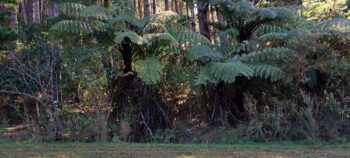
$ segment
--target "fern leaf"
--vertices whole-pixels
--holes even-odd
[[[63,33],[71,33],[75,34],[84,33],[89,33],[93,32],[93,29],[90,24],[83,22],[75,20],[63,20],[53,25],[50,29],[50,31],[55,31]]]
[[[288,36],[289,38],[288,33],[277,33],[271,32],[273,33],[268,33],[261,36],[259,38],[260,41],[277,40],[276,39],[280,40],[284,40],[287,39]]]
[[[178,39],[179,42],[184,43],[188,42],[194,44],[208,44],[209,46],[210,42],[205,36],[204,36],[198,33],[192,31],[188,29],[186,30],[181,32],[177,39]]]
[[[202,85],[208,83],[217,83],[217,80],[214,79],[212,75],[211,76],[208,70],[210,69],[207,67],[202,67],[199,72],[198,76],[195,78],[194,83],[196,85]]]
[[[254,34],[255,34],[259,37],[266,34],[271,33],[285,33],[288,31],[282,28],[282,27],[271,25],[262,25],[258,27],[254,32]]]
[[[268,79],[272,81],[276,81],[282,79],[284,76],[285,75],[283,71],[277,67],[271,65],[263,64],[248,64],[250,68],[254,71],[254,76],[256,77],[260,77],[264,79]]]
[[[292,50],[289,49],[284,47],[279,47],[277,48],[267,48],[261,51],[257,51],[244,55],[239,58],[239,61],[244,62],[256,62],[273,61],[283,59],[285,59],[291,56],[292,54]]]
[[[105,20],[110,18],[110,16],[107,9],[98,5],[92,5],[94,6],[90,6],[86,7],[79,12],[80,16],[84,17],[95,18],[99,20]]]
[[[125,32],[119,32],[115,33],[115,37],[114,41],[119,44],[123,42],[125,38],[131,39],[130,40],[134,43],[135,43],[139,45],[141,45],[143,42],[144,41],[142,37],[141,37],[136,33],[132,31],[129,31]]]
[[[171,44],[175,44],[177,41],[171,34],[167,33],[156,33],[152,34],[146,34],[144,37],[143,35],[143,39],[146,41],[144,42],[162,41],[169,42]]]
[[[135,20],[131,17],[127,15],[119,15],[115,17],[114,17],[108,21],[108,25],[111,26],[115,25],[116,23],[125,22],[137,28],[141,28],[142,26],[143,25],[139,22]]]
[[[136,71],[137,71],[140,77],[145,83],[145,84],[150,85],[157,83],[163,73],[161,63],[159,59],[155,57],[147,57],[143,60],[139,60],[136,62],[137,68],[136,66]]]
[[[78,3],[74,3],[68,2],[67,3],[63,3],[58,6],[61,12],[66,15],[70,16],[74,16],[74,17],[78,16],[78,13],[85,8],[86,8],[86,6],[82,4]]]
[[[236,77],[242,75],[248,78],[251,78],[249,77],[253,76],[254,72],[249,66],[238,61],[232,61],[223,63],[219,62],[215,62],[209,65],[209,72],[215,79],[223,81],[228,83],[232,83],[234,82]]]
[[[196,45],[192,47],[186,57],[188,59],[191,61],[197,60],[205,58],[215,59],[216,58],[221,58],[221,55],[216,52],[211,48],[207,46],[203,45]]]

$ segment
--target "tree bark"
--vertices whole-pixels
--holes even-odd
[[[153,14],[156,14],[156,9],[157,7],[156,0],[152,0]]]
[[[192,0],[191,2],[189,2],[190,11],[191,15],[191,27],[192,31],[196,32],[195,16],[194,8],[194,4]]]
[[[14,7],[16,8],[12,11],[11,12],[11,17],[10,24],[11,22],[11,27],[13,31],[18,33],[18,17],[17,19],[18,11],[18,7]]]
[[[165,3],[165,11],[169,11],[170,10],[169,1],[170,0],[166,0],[164,1]]]
[[[178,0],[173,0],[174,2],[174,6],[175,12],[179,13]]]
[[[26,8],[27,2],[27,0],[22,0],[21,7],[22,14],[24,23],[27,24],[28,24],[27,12]]]
[[[144,0],[144,15],[145,17],[150,15],[150,7],[149,0]]]
[[[138,7],[139,17],[142,18],[142,14],[143,16],[142,11],[142,0],[137,0],[138,3]]]
[[[41,19],[40,21],[40,5],[39,0],[33,0],[33,21],[36,22],[40,23]]]
[[[208,12],[209,2],[206,0],[198,0],[197,4],[198,12],[199,29],[200,33],[206,37],[210,40],[210,33],[208,19]]]
[[[35,0],[26,0],[26,9],[25,10],[27,13],[26,12],[27,16],[28,22],[31,21],[33,21],[34,17],[33,6],[33,1]]]

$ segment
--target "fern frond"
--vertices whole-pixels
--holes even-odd
[[[272,81],[276,81],[282,79],[284,79],[283,78],[285,74],[280,68],[270,65],[264,64],[248,64],[249,67],[254,71],[254,75],[255,77],[259,77],[264,79],[268,79]]]
[[[215,62],[209,65],[209,72],[215,79],[223,81],[228,83],[232,83],[234,82],[236,77],[242,75],[248,78],[251,78],[249,77],[253,76],[254,72],[249,66],[238,61],[232,61],[223,63],[219,62]]]
[[[148,42],[159,41],[163,41],[171,43],[169,44],[173,44],[177,43],[177,41],[171,34],[167,33],[156,33],[152,34],[147,34],[143,36],[143,38],[146,44]]]
[[[155,57],[147,57],[143,60],[139,60],[136,62],[137,68],[136,66],[136,71],[137,71],[140,78],[144,81],[146,85],[156,84],[160,78],[163,72],[161,63],[159,59]]]
[[[271,32],[273,33],[268,33],[261,36],[259,38],[260,41],[277,40],[276,39],[280,40],[284,40],[287,39],[288,36],[289,38],[288,33],[277,33]]]
[[[84,33],[89,33],[93,32],[93,29],[90,24],[83,22],[75,20],[63,20],[53,25],[50,29],[50,31],[55,31],[63,33],[71,33],[75,34]]]
[[[116,16],[109,20],[108,23],[109,26],[115,26],[113,25],[118,24],[122,22],[125,22],[137,28],[141,28],[142,26],[142,24],[141,23],[137,21],[133,18],[128,15],[120,15]]]
[[[255,51],[245,55],[241,56],[238,60],[242,62],[258,62],[273,61],[283,59],[285,59],[291,56],[293,51],[287,48],[283,47],[279,47],[275,48],[267,48],[261,51]]]
[[[200,85],[208,83],[217,83],[217,80],[214,79],[212,75],[211,76],[208,70],[210,69],[207,67],[202,67],[199,72],[199,73],[196,77],[194,81],[195,86],[196,85]]]
[[[234,4],[232,0],[209,0],[209,3],[213,6],[220,5],[229,6],[233,6]]]
[[[67,3],[63,3],[58,5],[59,10],[64,14],[70,16],[78,16],[78,13],[85,8],[86,8],[86,6],[82,4],[78,3],[74,3],[68,2]]]
[[[136,33],[132,31],[127,31],[125,32],[119,32],[115,33],[115,37],[114,41],[119,44],[123,42],[125,38],[127,38],[134,43],[140,45],[144,42],[144,39]]]
[[[84,8],[79,12],[80,16],[85,17],[91,18],[95,18],[99,20],[105,20],[110,18],[109,12],[108,9],[105,8],[98,5],[92,5],[94,6],[89,6]]]
[[[210,43],[210,41],[204,36],[198,33],[194,32],[191,30],[187,29],[187,30],[181,32],[178,37],[177,40],[182,43],[186,43],[187,42],[194,44],[205,44],[209,45]]]
[[[145,18],[145,21],[147,21],[147,23],[160,23],[165,24],[170,21],[173,20],[177,20],[181,18],[176,12],[170,11],[165,11],[163,12],[151,15],[150,16]]]
[[[262,25],[258,27],[254,32],[254,34],[258,37],[259,37],[266,34],[271,33],[286,33],[287,31],[287,30],[281,27],[273,25]]]
[[[273,19],[277,17],[277,13],[270,9],[266,8],[259,8],[257,14],[260,18],[267,19]]]
[[[341,18],[336,18],[329,20],[321,24],[314,29],[315,30],[319,32],[336,31],[338,31],[340,33],[349,33],[350,31],[350,21],[349,19]]]
[[[186,57],[188,60],[193,61],[201,59],[206,58],[212,59],[221,58],[221,55],[216,52],[211,48],[207,46],[203,45],[196,45],[192,47]]]

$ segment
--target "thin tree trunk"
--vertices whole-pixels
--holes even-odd
[[[223,30],[222,29],[226,27],[226,25],[224,17],[218,8],[216,8],[216,12],[218,21],[219,26],[220,24],[219,29]]]
[[[175,6],[174,10],[175,8],[175,12],[179,13],[178,0],[173,0],[174,2],[174,8]]]
[[[156,14],[156,9],[157,7],[156,0],[152,0],[153,14]]]
[[[179,7],[179,14],[182,15],[183,13],[183,5],[180,1],[178,4],[180,5],[178,5]]]
[[[40,5],[39,0],[33,0],[33,21],[35,22],[39,22],[39,24],[41,20],[40,19]]]
[[[190,9],[191,17],[191,27],[192,31],[196,32],[195,16],[194,8],[194,4],[192,0],[189,5]]]
[[[145,17],[150,15],[150,7],[149,0],[144,0],[144,15]]]
[[[169,11],[170,10],[169,1],[170,0],[166,0],[164,1],[165,5],[165,11]]]
[[[62,50],[60,41],[56,41],[54,44],[53,49],[54,62],[53,71],[53,85],[54,83],[53,90],[53,103],[56,105],[54,106],[59,106],[61,102],[61,93],[59,87],[59,86],[61,79],[61,50]]]
[[[210,33],[208,19],[208,12],[209,2],[206,0],[198,0],[197,4],[198,12],[199,29],[200,33],[206,37],[210,40]]]
[[[27,2],[26,0],[22,0],[21,7],[22,14],[24,23],[27,24],[28,24],[27,12],[26,8]]]
[[[27,13],[26,12],[28,21],[34,21],[34,16],[33,12],[34,14],[33,7],[33,1],[35,0],[26,0],[26,10],[25,10]]]
[[[215,23],[215,14],[214,7],[212,6],[210,6],[210,11],[211,23]],[[216,31],[213,25],[212,28],[212,38],[214,43],[216,43]]]
[[[18,32],[18,17],[17,19],[18,11],[18,7],[17,7],[12,11],[11,12],[11,21],[10,19],[11,26],[14,32]]]
[[[139,17],[142,18],[142,0],[138,0],[138,7]]]

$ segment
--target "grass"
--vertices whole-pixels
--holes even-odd
[[[302,158],[311,157],[350,157],[350,143],[303,142],[273,142],[261,143],[247,142],[238,144],[156,144],[152,143],[148,144],[134,143],[81,143],[69,142],[47,143],[23,142],[9,142],[0,144],[0,158],[19,158],[23,157],[40,158],[46,157],[73,158],[83,158],[102,157],[106,158],[115,157],[129,158],[138,157],[149,157],[172,158],[200,158],[223,157],[273,157],[277,158],[292,157],[298,157]]]

